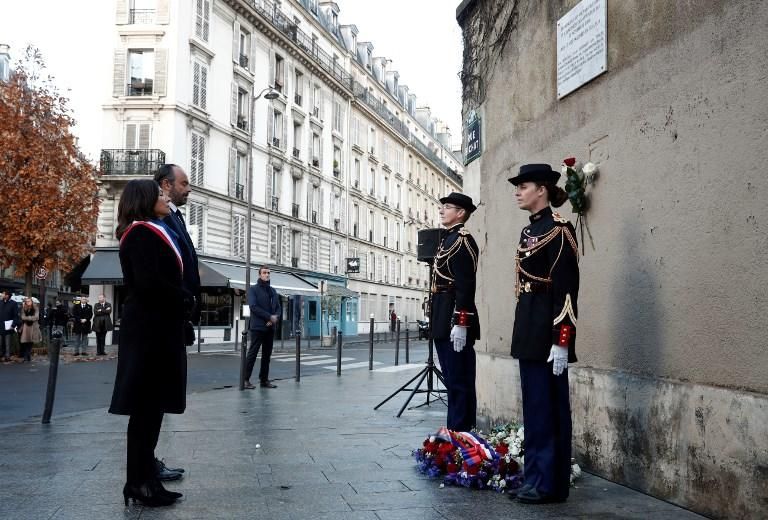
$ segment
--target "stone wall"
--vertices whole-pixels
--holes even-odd
[[[608,0],[608,72],[560,100],[556,96],[556,21],[579,2],[572,0],[521,1],[466,0],[456,13],[465,32],[464,115],[474,109],[483,120],[483,154],[465,170],[465,192],[483,203],[468,223],[481,248],[478,296],[484,339],[477,344],[479,411],[490,421],[519,417],[517,365],[509,356],[514,307],[513,251],[528,214],[517,209],[508,179],[523,162],[548,162],[557,168],[567,155],[598,163],[601,175],[591,190],[592,205],[587,218],[594,241],[582,258],[577,347],[579,362],[571,372],[576,453],[590,469],[617,481],[712,516],[758,518],[768,512],[768,423],[766,416],[768,385],[768,326],[763,318],[768,305],[768,177],[764,170],[768,147],[768,3],[759,1]],[[560,212],[573,219],[566,204]]]

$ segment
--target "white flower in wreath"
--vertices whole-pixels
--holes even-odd
[[[506,433],[507,432],[501,431],[496,434],[496,439],[498,440],[502,440],[507,436]]]
[[[516,434],[519,439],[524,439],[524,427],[520,427],[517,431],[517,433]]]
[[[504,479],[499,479],[499,480],[498,484],[499,488],[505,488],[507,484],[506,480]]]
[[[515,445],[512,445],[509,452],[511,455],[515,457],[519,455],[520,454],[520,450],[519,446]]]

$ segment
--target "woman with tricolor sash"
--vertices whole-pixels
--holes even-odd
[[[182,495],[165,489],[156,478],[154,451],[164,413],[183,413],[185,409],[186,379],[186,352],[184,343],[185,291],[182,286],[183,264],[175,234],[161,220],[170,213],[168,202],[159,187],[152,179],[128,181],[120,199],[116,235],[120,242],[119,254],[126,293],[121,315],[117,373],[110,409],[110,413],[130,416],[127,433],[127,480],[123,490],[125,504],[131,498],[149,507],[170,505]]]

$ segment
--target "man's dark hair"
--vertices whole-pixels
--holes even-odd
[[[168,180],[172,185],[175,180],[175,173],[174,168],[180,168],[175,164],[170,163],[160,166],[154,176],[154,180],[159,186],[164,180]]]
[[[264,269],[270,270],[270,267],[267,265],[261,265],[258,272],[259,274],[260,275]]]
[[[148,179],[142,179],[140,180],[132,180],[127,183],[121,196],[118,208],[118,225],[116,231],[116,236],[119,240],[130,224],[135,221],[145,221],[155,218],[154,208],[159,196],[159,188],[156,181]]]

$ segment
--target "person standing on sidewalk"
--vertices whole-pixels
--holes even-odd
[[[121,320],[116,378],[109,413],[130,416],[127,433],[127,479],[122,492],[127,506],[129,497],[151,507],[169,505],[182,495],[165,489],[159,481],[154,451],[165,413],[184,413],[186,406],[186,388],[187,362],[184,341],[184,324],[191,300],[183,286],[183,262],[175,233],[161,221],[170,213],[168,201],[155,181],[148,179],[128,181],[119,201],[116,237],[120,240],[119,254],[126,293]]]
[[[11,299],[11,292],[7,289],[0,290],[0,348],[2,351],[2,362],[10,362],[11,345],[15,329],[21,325],[21,320],[17,303]]]
[[[469,196],[459,193],[452,193],[439,201],[443,204],[439,211],[442,225],[446,228],[435,256],[431,282],[432,304],[430,311],[430,330],[433,337],[448,395],[447,428],[456,431],[470,431],[476,424],[476,394],[475,387],[476,355],[473,347],[476,340],[480,338],[480,329],[475,301],[476,279],[479,251],[477,244],[464,225],[476,207]]]
[[[186,346],[192,345],[195,339],[194,327],[199,324],[201,312],[201,288],[198,259],[193,241],[187,230],[185,221],[180,207],[186,205],[191,191],[191,187],[188,176],[180,166],[173,164],[163,164],[154,175],[155,182],[159,185],[169,202],[170,213],[163,219],[163,223],[177,235],[179,248],[185,268],[183,274],[183,286],[189,298],[187,314],[184,323],[184,342]],[[179,480],[185,471],[182,467],[168,468],[162,460],[155,458],[158,478],[164,481]],[[159,439],[155,439],[155,448]]]
[[[98,301],[94,307],[94,316],[92,328],[96,335],[97,345],[97,355],[100,356],[106,355],[105,348],[105,340],[107,332],[113,330],[113,324],[111,318],[112,307],[110,303],[106,301],[104,294],[99,294]]]
[[[251,389],[256,387],[249,381],[251,376],[260,347],[263,346],[259,376],[260,386],[264,388],[277,388],[268,378],[270,361],[276,325],[281,312],[281,308],[278,293],[270,286],[270,268],[262,265],[259,270],[259,277],[256,284],[248,288],[247,299],[250,310],[250,326],[251,340],[247,355],[245,373],[245,388]]]
[[[20,354],[24,362],[31,362],[31,352],[33,344],[42,341],[42,336],[39,325],[39,311],[37,306],[30,297],[26,297],[23,302],[20,314],[22,323],[20,335],[20,344],[21,350]]]
[[[73,329],[75,336],[75,349],[74,356],[82,355],[87,356],[88,337],[91,331],[91,320],[93,316],[93,308],[88,302],[87,297],[81,295],[80,300],[73,305],[72,316],[74,318]]]
[[[524,482],[517,494],[518,501],[528,503],[563,502],[569,496],[572,426],[569,399],[568,364],[576,362],[575,345],[579,280],[578,251],[575,231],[571,223],[552,211],[550,204],[559,208],[568,198],[566,192],[555,185],[561,175],[546,164],[528,164],[520,167],[519,174],[509,180],[516,188],[516,198],[519,208],[530,213],[530,222],[522,231],[515,258],[515,292],[518,299],[512,336],[511,355],[519,361],[525,434]]]

